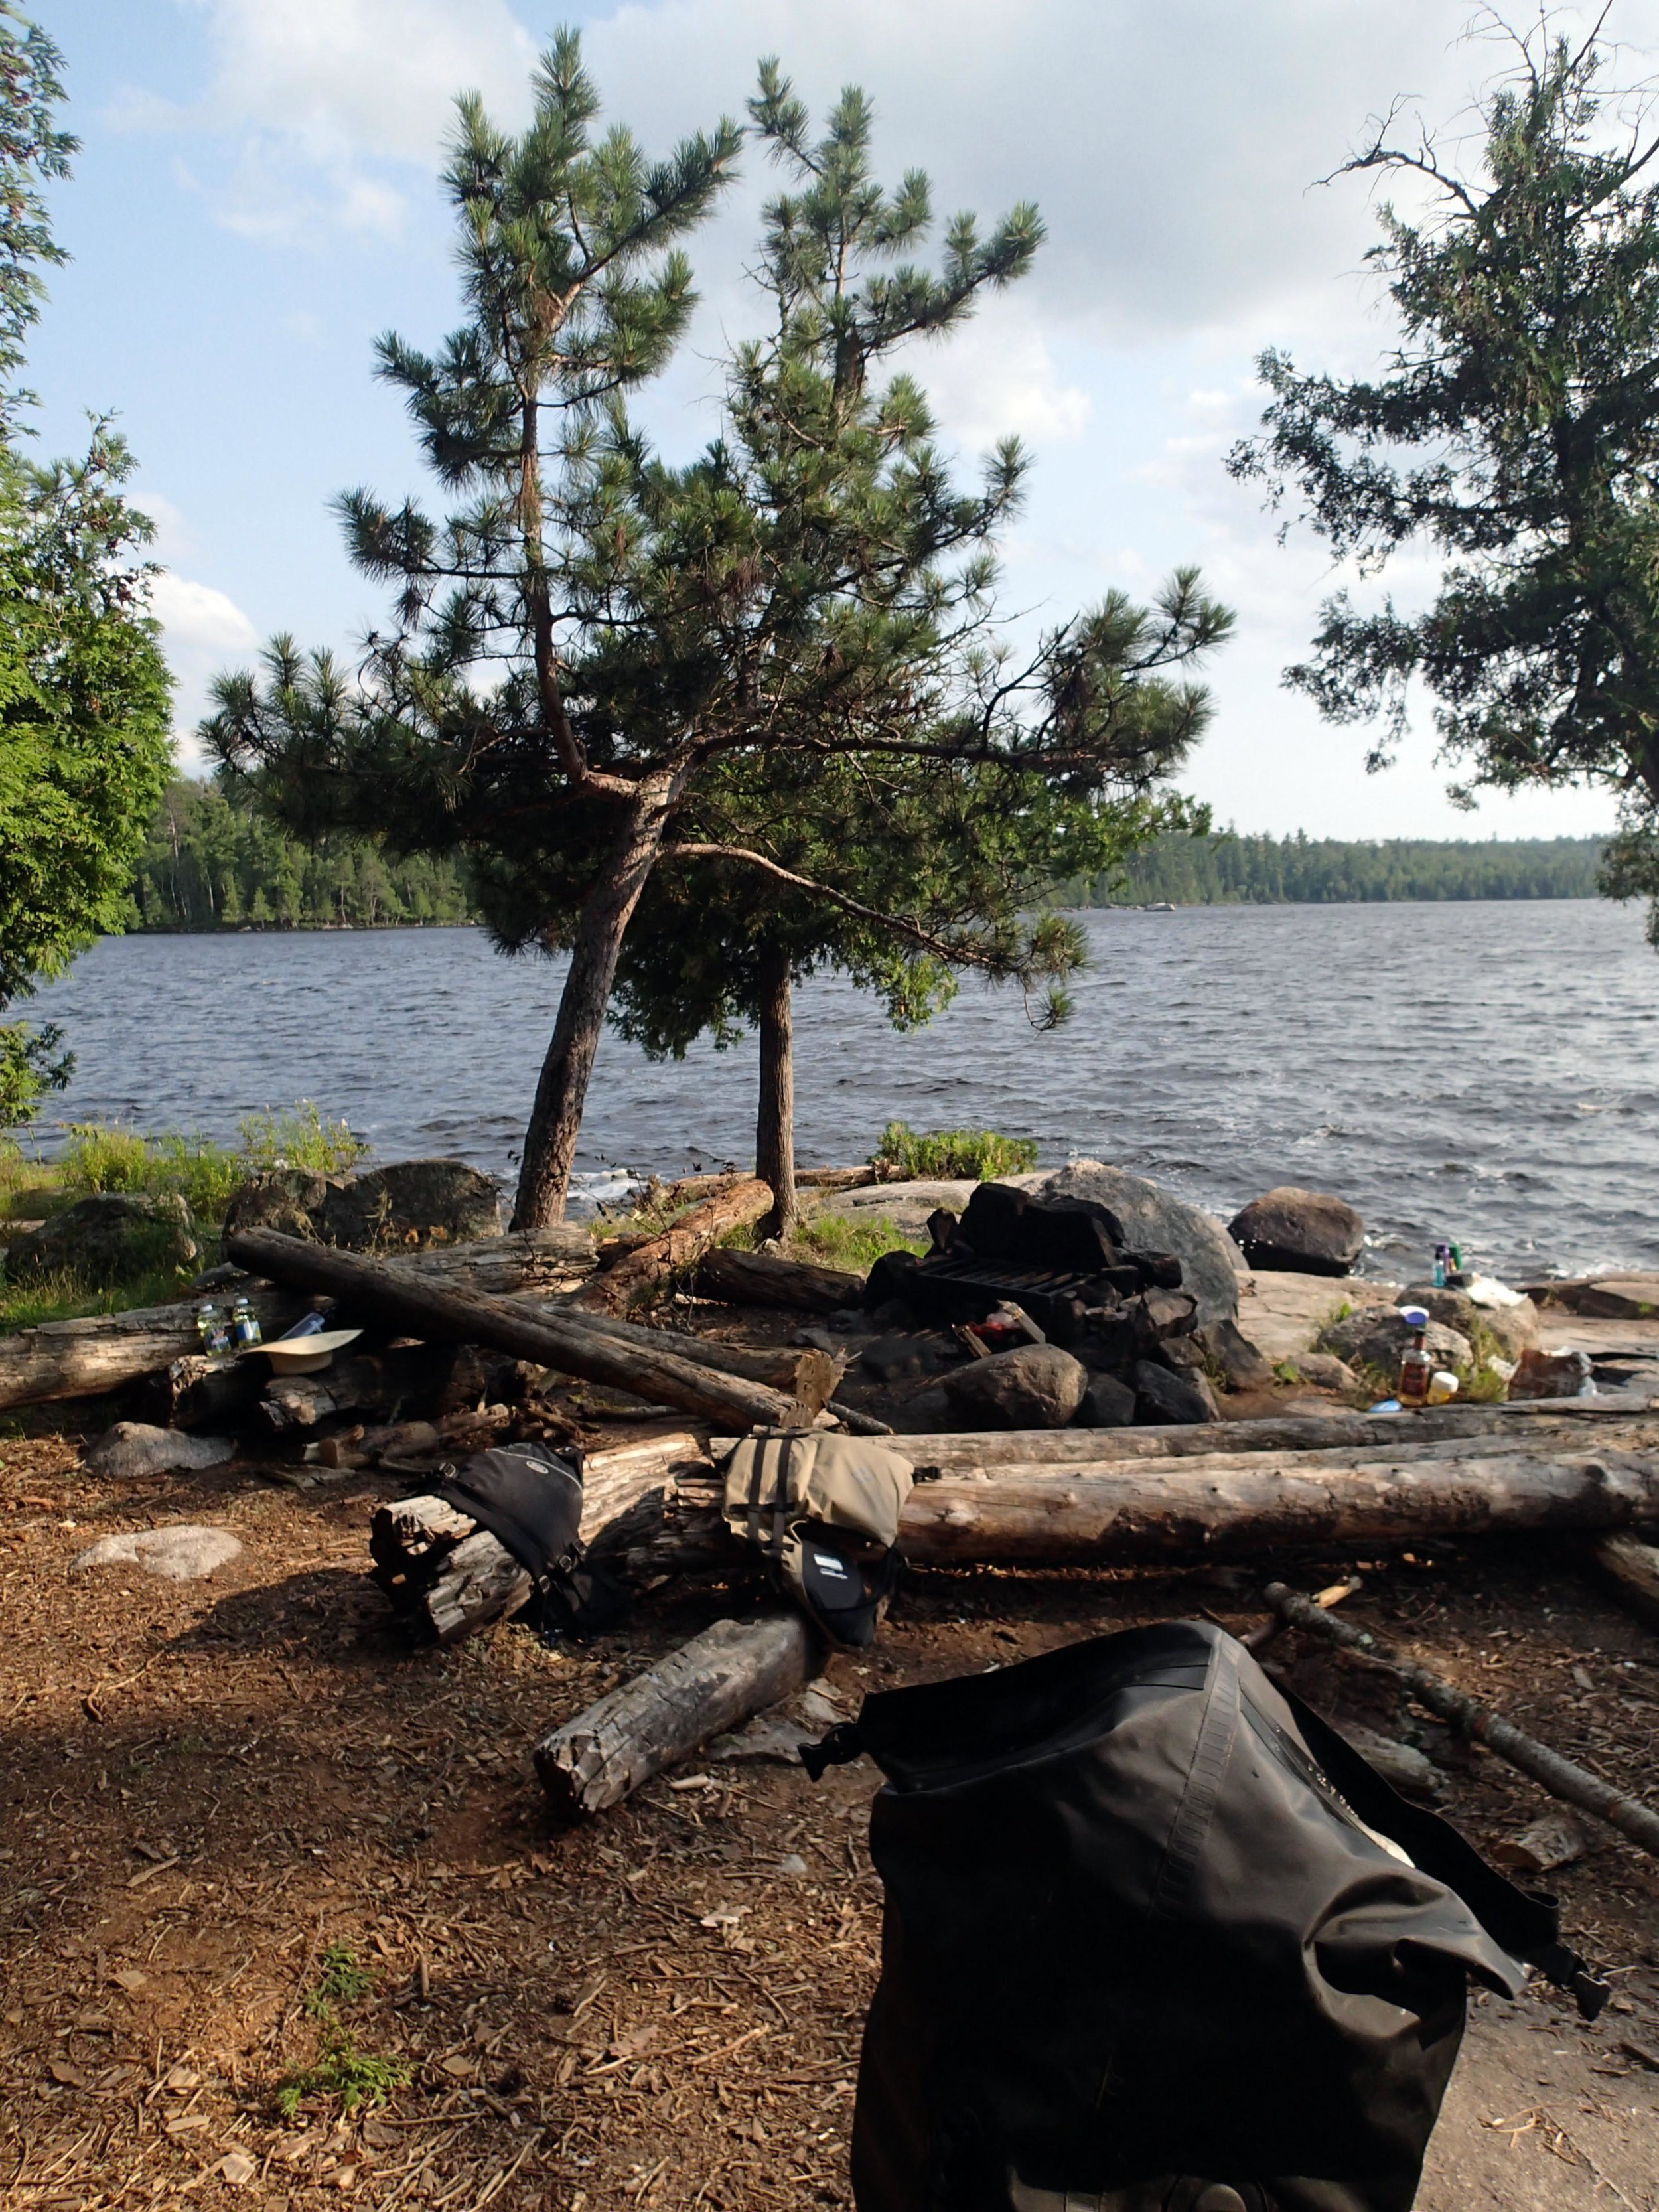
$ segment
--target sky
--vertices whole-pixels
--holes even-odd
[[[533,62],[559,22],[577,23],[606,106],[654,152],[744,106],[759,55],[775,52],[817,113],[850,81],[872,95],[884,170],[928,169],[940,214],[967,206],[988,222],[1016,200],[1036,198],[1048,231],[1034,273],[916,363],[963,462],[1015,432],[1034,457],[1030,499],[1006,547],[1004,600],[1030,621],[1058,622],[1115,587],[1146,593],[1175,563],[1196,562],[1239,623],[1210,672],[1217,714],[1181,782],[1239,830],[1344,837],[1593,835],[1611,823],[1605,794],[1489,796],[1472,816],[1447,802],[1425,702],[1392,769],[1367,776],[1365,732],[1327,726],[1280,676],[1307,649],[1321,599],[1344,580],[1310,532],[1279,543],[1279,522],[1221,465],[1263,405],[1253,362],[1266,345],[1337,374],[1373,368],[1389,340],[1386,298],[1363,264],[1376,217],[1363,179],[1322,184],[1399,96],[1450,141],[1469,138],[1473,99],[1504,63],[1462,0],[638,0],[623,6],[500,0],[35,0],[67,63],[68,123],[84,143],[53,216],[73,262],[58,272],[29,357],[43,451],[71,449],[89,412],[115,411],[140,461],[137,498],[158,522],[156,606],[176,676],[182,757],[215,672],[247,664],[273,632],[346,650],[381,614],[380,595],[345,560],[330,501],[359,483],[393,498],[429,493],[399,399],[372,377],[372,342],[388,327],[428,348],[460,319],[439,172],[456,92],[477,87],[503,124],[524,121]],[[693,452],[713,430],[720,354],[756,313],[744,264],[769,173],[752,150],[717,217],[689,241],[703,303],[675,365],[638,410],[671,455]],[[1608,24],[1625,82],[1659,70],[1659,0],[1617,0]],[[1402,603],[1431,589],[1434,571],[1415,560],[1390,574]]]

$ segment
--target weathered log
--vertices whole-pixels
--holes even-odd
[[[425,1492],[382,1505],[372,1518],[369,1541],[374,1577],[395,1607],[442,1644],[453,1642],[525,1604],[531,1589],[530,1576],[497,1538],[442,1498]],[[583,1483],[582,1540],[587,1543],[653,1490],[659,1492],[678,1467],[707,1463],[699,1439],[682,1431],[580,1455]]]
[[[817,1348],[788,1346],[764,1347],[738,1346],[629,1322],[611,1315],[591,1317],[568,1304],[556,1309],[560,1318],[592,1327],[605,1335],[649,1352],[665,1351],[719,1371],[766,1384],[799,1405],[808,1419],[823,1408],[839,1382],[845,1364]],[[549,1310],[529,1300],[514,1301],[538,1316]]]
[[[1292,1626],[1362,1653],[1386,1666],[1419,1702],[1471,1741],[1482,1743],[1538,1782],[1553,1795],[1607,1822],[1656,1857],[1659,1856],[1659,1813],[1587,1771],[1420,1664],[1390,1653],[1370,1632],[1324,1610],[1282,1583],[1273,1582],[1263,1590],[1266,1601]]]
[[[428,1408],[442,1392],[451,1362],[448,1348],[421,1345],[335,1358],[328,1367],[313,1374],[273,1375],[266,1383],[259,1406],[260,1420],[275,1433],[316,1427],[326,1420],[351,1413],[376,1413],[394,1423],[422,1401]]]
[[[1614,1535],[1601,1539],[1590,1549],[1589,1558],[1605,1587],[1623,1607],[1650,1628],[1659,1630],[1659,1548],[1628,1535]]]
[[[706,1255],[698,1271],[698,1286],[703,1296],[725,1303],[782,1307],[816,1313],[825,1313],[858,1305],[863,1295],[863,1279],[853,1274],[765,1254],[718,1248]]]
[[[797,1415],[792,1401],[763,1384],[720,1373],[675,1353],[645,1350],[632,1341],[608,1336],[597,1327],[550,1312],[534,1314],[513,1302],[430,1284],[400,1266],[316,1245],[270,1231],[249,1229],[230,1239],[231,1256],[241,1264],[278,1280],[334,1297],[346,1310],[426,1338],[486,1346],[714,1421],[787,1426]]]
[[[707,1741],[791,1693],[804,1682],[820,1656],[803,1619],[792,1613],[746,1621],[721,1620],[571,1720],[550,1731],[534,1746],[534,1763],[554,1810],[566,1819],[590,1815],[615,1805]]]
[[[744,1179],[690,1206],[668,1230],[635,1249],[586,1285],[574,1302],[599,1311],[621,1314],[642,1290],[668,1275],[692,1267],[725,1236],[759,1220],[773,1208],[774,1198],[770,1185],[753,1177]]]
[[[836,1192],[872,1185],[878,1181],[877,1170],[868,1164],[861,1166],[797,1169],[795,1178],[798,1188],[822,1189]]]
[[[1544,1454],[1407,1462],[1396,1457],[1382,1465],[1280,1471],[1270,1462],[1199,1474],[1184,1466],[1146,1466],[1076,1474],[1032,1468],[1001,1472],[994,1481],[951,1476],[917,1484],[901,1516],[899,1548],[915,1563],[942,1566],[992,1564],[1048,1568],[1193,1561],[1252,1556],[1285,1547],[1371,1547],[1502,1531],[1616,1529],[1659,1521],[1659,1455],[1640,1454]],[[693,1476],[643,1503],[629,1526],[604,1532],[626,1571],[637,1576],[700,1569],[742,1556],[720,1521],[718,1484]]]
[[[1178,1426],[927,1433],[905,1436],[902,1448],[919,1470],[955,1473],[1019,1464],[1074,1465],[1098,1460],[1210,1456],[1220,1451],[1295,1451],[1372,1446],[1405,1449],[1443,1438],[1491,1435],[1530,1437],[1544,1428],[1581,1433],[1631,1419],[1639,1409],[1601,1400],[1564,1400],[1519,1405],[1446,1407],[1391,1415],[1346,1412],[1306,1416],[1290,1415]]]
[[[0,1408],[103,1395],[202,1351],[196,1323],[198,1304],[193,1302],[40,1325],[0,1337]],[[251,1293],[250,1302],[267,1336],[281,1333],[306,1310],[306,1302],[288,1293],[267,1291]]]

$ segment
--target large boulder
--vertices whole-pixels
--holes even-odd
[[[1339,1197],[1284,1185],[1249,1203],[1229,1224],[1229,1231],[1252,1269],[1341,1276],[1351,1273],[1363,1249],[1364,1223],[1357,1211]]]
[[[1414,1340],[1414,1333],[1395,1307],[1367,1307],[1327,1325],[1317,1340],[1317,1350],[1331,1353],[1351,1367],[1369,1368],[1392,1384],[1402,1353]],[[1473,1348],[1468,1337],[1431,1317],[1426,1331],[1425,1346],[1438,1367],[1468,1369],[1474,1362]]]
[[[321,1227],[325,1241],[352,1249],[381,1251],[412,1249],[493,1237],[501,1233],[501,1200],[495,1182],[478,1170],[454,1159],[440,1158],[397,1162],[330,1186],[322,1209]]]
[[[328,1177],[302,1170],[280,1169],[257,1174],[238,1187],[227,1204],[225,1234],[259,1226],[361,1252],[394,1252],[498,1236],[501,1229],[500,1194],[490,1177],[458,1160],[438,1158],[394,1163],[349,1178]]]
[[[1182,1289],[1196,1297],[1195,1327],[1236,1316],[1238,1304],[1238,1254],[1218,1220],[1143,1178],[1097,1161],[1082,1158],[1036,1183],[1035,1194],[1043,1198],[1085,1199],[1103,1205],[1121,1220],[1129,1249],[1176,1255],[1182,1267]]]
[[[1067,1352],[1051,1344],[1027,1344],[974,1361],[944,1378],[943,1389],[954,1410],[985,1425],[1015,1429],[1064,1427],[1071,1423],[1083,1402],[1091,1379],[1087,1370]]]
[[[70,1273],[95,1286],[129,1281],[149,1273],[191,1266],[199,1256],[188,1206],[177,1192],[155,1194],[94,1194],[56,1213],[35,1229],[13,1239],[6,1249],[6,1273],[10,1279],[19,1282],[58,1273]]]

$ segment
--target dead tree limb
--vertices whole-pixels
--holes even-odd
[[[863,1295],[863,1279],[856,1275],[765,1254],[717,1248],[708,1254],[698,1270],[698,1286],[702,1295],[718,1301],[738,1304],[777,1305],[819,1314],[859,1305]]]
[[[1589,1556],[1601,1582],[1622,1607],[1650,1628],[1659,1630],[1659,1548],[1627,1534],[1603,1537],[1591,1547]]]
[[[714,1736],[789,1694],[806,1680],[820,1655],[802,1617],[791,1613],[746,1621],[720,1620],[689,1643],[542,1738],[534,1747],[534,1764],[555,1811],[565,1818],[591,1815],[613,1806]]]
[[[666,1231],[638,1246],[590,1282],[580,1294],[576,1303],[599,1311],[622,1314],[641,1291],[666,1276],[694,1266],[724,1237],[739,1228],[750,1226],[772,1210],[775,1201],[771,1186],[757,1178],[746,1178],[691,1206]]]
[[[269,1230],[247,1230],[228,1239],[230,1254],[239,1265],[295,1287],[329,1294],[349,1312],[429,1340],[487,1346],[576,1376],[669,1405],[698,1418],[741,1425],[790,1425],[799,1416],[792,1401],[765,1385],[717,1372],[672,1352],[647,1351],[631,1340],[607,1336],[597,1324],[546,1311],[537,1315],[514,1302],[431,1284],[398,1266],[319,1246]]]
[[[1419,1702],[1473,1741],[1480,1742],[1539,1783],[1553,1796],[1603,1820],[1653,1856],[1659,1858],[1659,1814],[1584,1770],[1421,1665],[1389,1652],[1370,1632],[1335,1616],[1281,1583],[1273,1582],[1263,1591],[1264,1601],[1292,1626],[1361,1653],[1388,1668]]]
[[[526,1298],[514,1303],[538,1317],[551,1310],[559,1319],[587,1326],[612,1339],[650,1352],[666,1352],[720,1372],[765,1384],[797,1404],[809,1420],[827,1404],[840,1379],[844,1364],[823,1351],[809,1347],[739,1346],[634,1322],[611,1315],[590,1316],[569,1304],[550,1309]]]

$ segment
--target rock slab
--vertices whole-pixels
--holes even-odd
[[[179,1469],[204,1469],[222,1464],[233,1458],[236,1447],[233,1439],[194,1434],[132,1421],[116,1423],[86,1451],[83,1463],[91,1472],[117,1479],[127,1479]]]
[[[1133,1372],[1138,1422],[1152,1425],[1194,1425],[1215,1421],[1219,1418],[1218,1407],[1208,1383],[1201,1375],[1188,1371],[1178,1374],[1154,1361],[1139,1361]]]
[[[1291,1186],[1279,1186],[1249,1204],[1227,1225],[1251,1269],[1342,1276],[1350,1273],[1363,1249],[1364,1223],[1357,1211],[1340,1198]]]
[[[203,1580],[240,1556],[243,1548],[239,1540],[227,1529],[181,1523],[176,1526],[108,1536],[81,1553],[70,1564],[71,1573],[103,1566],[135,1565],[156,1577],[174,1581]]]
[[[945,1376],[943,1388],[952,1407],[988,1425],[1014,1429],[1063,1427],[1073,1422],[1091,1382],[1087,1369],[1058,1346],[1026,1345],[978,1359]]]
[[[1042,1198],[1084,1199],[1105,1206],[1121,1222],[1128,1249],[1176,1255],[1182,1263],[1182,1290],[1196,1298],[1196,1327],[1237,1316],[1241,1255],[1217,1219],[1142,1178],[1097,1161],[1081,1158],[1042,1180],[1033,1194]]]
[[[6,1251],[6,1276],[19,1281],[63,1273],[72,1273],[95,1285],[126,1281],[153,1272],[191,1266],[199,1256],[189,1209],[179,1194],[167,1192],[155,1194],[99,1193],[81,1200],[11,1242]]]

